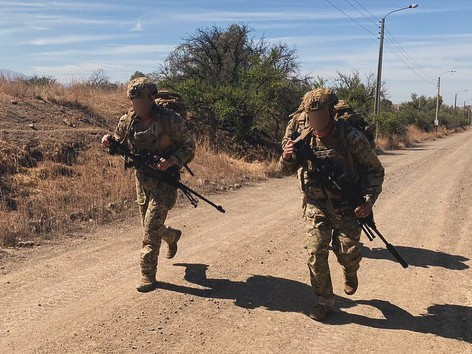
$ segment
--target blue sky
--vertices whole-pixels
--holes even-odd
[[[269,41],[286,43],[297,51],[302,72],[331,79],[336,78],[336,70],[347,74],[357,69],[362,77],[377,73],[379,20],[392,10],[405,7],[412,3],[406,1],[343,0],[241,1],[232,0],[164,1],[137,0],[133,1],[108,0],[48,1],[0,0],[0,69],[8,69],[29,75],[52,76],[65,83],[86,78],[97,69],[102,68],[112,81],[126,81],[135,70],[146,72],[155,71],[173,49],[189,34],[194,33],[197,28],[216,26],[225,27],[233,23],[246,24],[253,28],[255,37],[263,36]],[[391,99],[396,103],[408,100],[412,92],[435,97],[437,77],[448,70],[457,70],[454,74],[442,74],[441,79],[441,92],[446,104],[454,105],[454,94],[458,93],[457,104],[472,103],[472,27],[471,22],[472,0],[418,0],[419,7],[393,13],[387,16],[382,77]]]

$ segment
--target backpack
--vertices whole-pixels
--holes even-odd
[[[157,105],[173,111],[177,113],[185,120],[187,116],[187,112],[185,104],[183,99],[181,95],[175,92],[164,90],[159,90],[156,95],[155,102]],[[193,159],[193,158],[185,162],[183,166],[193,177],[194,174],[188,165]],[[163,124],[163,128],[165,132],[170,132],[170,121],[164,121]]]
[[[157,94],[155,100],[156,104],[163,107],[174,111],[181,115],[185,120],[187,112],[183,99],[181,95],[177,93],[165,90],[160,90]]]
[[[343,120],[351,126],[355,128],[359,131],[364,134],[373,149],[375,149],[376,145],[375,138],[375,124],[369,124],[361,114],[355,112],[352,108],[347,102],[343,100],[339,100],[338,104],[335,105],[335,120]]]

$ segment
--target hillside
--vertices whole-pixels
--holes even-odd
[[[123,86],[110,91],[79,84],[66,88],[58,85],[42,86],[27,85],[23,82],[0,82],[0,245],[16,245],[38,238],[51,237],[59,232],[63,234],[120,218],[123,213],[134,213],[134,181],[131,170],[124,170],[120,157],[108,156],[100,144],[101,135],[113,131],[119,117],[128,110],[129,103]],[[199,139],[198,154],[191,166],[197,177],[190,179],[184,174],[184,181],[206,193],[236,188],[264,178],[273,170],[273,163],[248,163],[241,159],[233,158],[223,152],[214,153],[205,139]]]

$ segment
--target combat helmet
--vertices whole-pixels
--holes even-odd
[[[345,111],[352,110],[352,108],[346,100],[338,100],[338,102],[334,107],[335,110],[339,112],[340,111]]]
[[[305,112],[329,108],[332,107],[338,103],[338,99],[334,91],[328,88],[321,87],[310,91],[305,94],[302,101],[303,108]]]
[[[158,90],[157,85],[150,80],[146,77],[139,77],[132,80],[128,83],[127,90],[127,95],[129,99],[138,98],[145,98],[157,94]]]

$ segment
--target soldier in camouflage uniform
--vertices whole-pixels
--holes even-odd
[[[156,166],[161,171],[173,168],[179,169],[194,157],[195,147],[195,142],[193,137],[187,129],[183,118],[173,111],[157,105],[154,100],[158,91],[156,85],[146,78],[140,77],[133,80],[128,84],[127,91],[128,98],[131,100],[132,108],[124,115],[120,119],[114,134],[115,139],[125,144],[135,153],[146,151],[151,152],[160,159]],[[173,208],[176,201],[177,193],[175,188],[147,174],[138,168],[135,175],[137,199],[144,228],[144,234],[141,252],[141,281],[137,286],[137,291],[144,292],[153,290],[156,286],[156,274],[159,250],[162,238],[169,246],[167,258],[173,258],[177,251],[177,243],[181,236],[181,231],[165,226],[164,224],[168,211]],[[108,139],[109,135],[105,135],[101,141],[104,146],[109,148]]]
[[[298,176],[303,194],[307,242],[309,274],[315,297],[310,317],[316,320],[322,320],[334,304],[334,297],[328,261],[328,248],[331,241],[335,255],[343,269],[345,282],[344,291],[349,295],[355,294],[358,286],[357,272],[361,258],[358,248],[361,230],[356,218],[368,217],[374,203],[381,191],[385,171],[367,139],[362,133],[342,120],[334,121],[334,106],[338,100],[334,92],[326,88],[318,88],[305,94],[302,102],[303,112],[292,117],[289,123],[282,143],[283,153],[279,161],[283,173],[289,175],[298,170]],[[304,160],[294,149],[291,135],[296,130],[309,140],[314,153],[320,158],[326,158],[343,167],[353,180],[363,185],[365,203],[354,210],[342,196],[334,194],[324,188],[313,176],[310,172],[313,168],[310,161]]]

